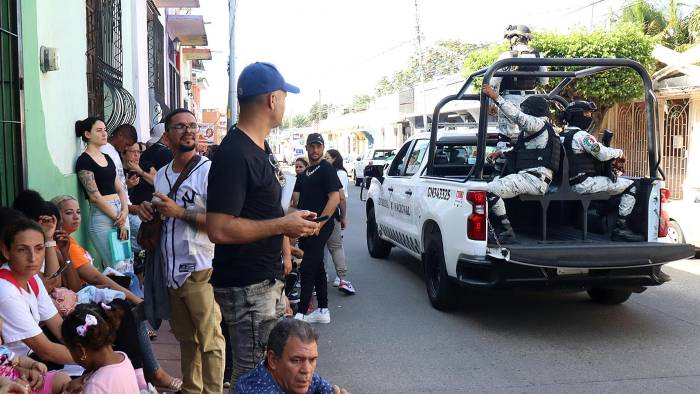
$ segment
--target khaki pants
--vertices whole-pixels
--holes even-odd
[[[168,288],[171,308],[171,317],[170,321],[173,332],[180,344],[181,358],[181,370],[183,378],[182,393],[221,393],[223,389],[223,379],[225,364],[224,356],[225,342],[220,325],[222,317],[219,306],[215,301],[213,288],[209,282],[213,269],[193,272],[179,289]]]

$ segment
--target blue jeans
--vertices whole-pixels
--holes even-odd
[[[134,256],[140,251],[142,250],[142,247],[138,244],[137,240],[138,232],[140,226],[142,222],[138,215],[133,214],[129,214],[129,219],[130,239],[132,251]]]
[[[279,280],[268,280],[243,287],[214,288],[215,298],[220,307],[223,319],[228,329],[230,338],[230,344],[233,356],[233,374],[231,383],[233,383],[263,360],[266,345],[270,331],[283,315],[285,310],[285,306],[282,296],[285,284]],[[230,392],[233,393],[234,383]]]
[[[109,232],[116,227],[114,225],[114,220],[99,209],[95,205],[91,204],[89,219],[89,227],[88,231],[89,237],[96,249],[100,258],[102,265],[102,270],[107,267],[111,267],[120,271],[124,271],[124,266],[128,272],[133,270],[131,260],[125,260],[113,263],[109,243]],[[122,211],[121,202],[119,199],[108,201],[109,206],[113,209],[115,215]]]

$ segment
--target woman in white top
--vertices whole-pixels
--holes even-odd
[[[347,207],[346,200],[348,196],[348,183],[349,183],[347,171],[343,165],[343,159],[340,153],[334,149],[328,149],[325,154],[324,158],[336,169],[338,177],[342,186],[338,211],[335,216],[335,220],[341,225],[336,224],[327,242],[327,248],[331,255],[336,271],[337,276],[334,282],[334,286],[337,286],[339,290],[349,295],[355,294],[355,290],[351,283],[347,278],[347,268],[344,250],[342,243],[342,232],[346,227],[347,223],[346,218]]]
[[[1,250],[3,255],[8,262],[0,268],[0,318],[3,322],[2,335],[7,346],[17,355],[25,356],[32,352],[43,360],[59,364],[75,364],[71,354],[64,345],[50,341],[42,331],[39,325],[41,321],[55,337],[60,340],[62,320],[38,275],[45,256],[45,240],[43,230],[37,223],[27,219],[20,219],[4,228]]]

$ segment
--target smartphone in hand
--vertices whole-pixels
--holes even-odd
[[[329,216],[325,215],[327,216],[322,216],[314,218],[315,219],[309,219],[312,221],[316,223],[322,222],[327,220],[328,218],[329,220]]]

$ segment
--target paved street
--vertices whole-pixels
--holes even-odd
[[[321,333],[319,371],[323,376],[355,393],[498,392],[533,392],[636,393],[647,392],[698,393],[700,381],[700,276],[672,268],[666,269],[674,281],[635,295],[625,304],[609,307],[592,304],[585,293],[485,292],[465,294],[462,308],[450,313],[439,312],[430,306],[419,270],[419,262],[395,248],[388,260],[370,259],[365,246],[364,204],[359,201],[359,188],[352,187],[350,199],[349,228],[344,237],[351,278],[358,291],[357,295],[349,297],[330,290],[331,325],[317,325]],[[676,264],[682,268],[692,266],[695,260]]]

